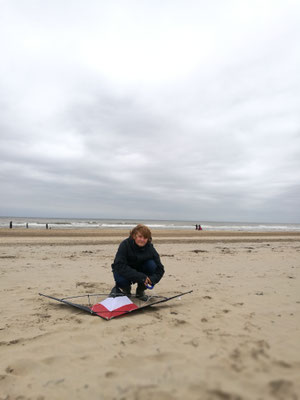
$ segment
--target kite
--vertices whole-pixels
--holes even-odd
[[[137,297],[133,296],[130,298],[123,294],[123,293],[112,296],[105,294],[89,294],[78,296],[59,298],[40,293],[39,295],[65,304],[82,310],[89,313],[89,314],[98,316],[106,320],[109,320],[119,316],[140,310],[143,310],[154,305],[160,304],[176,298],[180,298],[182,296],[193,292],[191,291],[181,293],[170,297],[158,296],[153,295],[148,297],[148,301],[140,301]],[[73,299],[84,299],[86,304],[73,303]],[[102,300],[97,302],[98,298],[109,296]],[[92,301],[95,297],[97,301]]]

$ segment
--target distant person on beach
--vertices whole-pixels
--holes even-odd
[[[202,228],[200,224],[199,225],[198,230],[202,230]]]
[[[164,267],[161,262],[159,255],[152,243],[152,237],[150,229],[144,225],[140,224],[130,231],[130,236],[120,244],[113,263],[112,266],[113,275],[115,280],[115,286],[111,292],[111,296],[115,296],[122,293],[129,297],[131,296],[131,285],[137,282],[136,297],[144,301],[148,300],[148,296],[145,293],[146,288],[156,285],[161,279],[164,274]]]
[[[13,225],[12,221],[11,220],[9,225],[10,229],[12,229]]]
[[[195,228],[196,226],[196,230],[198,230],[198,225],[196,223]]]

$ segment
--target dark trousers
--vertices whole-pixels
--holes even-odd
[[[150,276],[155,273],[157,266],[154,260],[147,260],[142,266],[139,270],[139,271],[144,273],[148,276]],[[117,287],[121,288],[125,288],[131,286],[132,282],[127,279],[117,272],[113,272],[114,277],[116,284]]]

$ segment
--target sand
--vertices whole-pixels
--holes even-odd
[[[139,400],[200,399],[224,400],[269,399],[295,400],[300,398],[300,235],[292,232],[276,233],[169,231],[153,231],[153,241],[167,272],[154,291],[158,295],[170,295],[189,290],[193,293],[159,306],[108,321],[38,296],[39,292],[61,297],[90,293],[109,292],[113,285],[111,264],[119,243],[129,233],[125,230],[64,230],[0,229],[0,399],[12,400],[101,399]]]

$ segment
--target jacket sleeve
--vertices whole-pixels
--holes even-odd
[[[140,283],[144,282],[147,276],[142,272],[140,272],[132,268],[128,265],[127,248],[126,242],[124,240],[120,245],[116,254],[114,262],[112,266],[113,271],[118,273],[131,282],[136,282]]]
[[[161,262],[160,257],[158,253],[154,247],[152,248],[153,252],[153,258],[157,266],[155,273],[149,277],[151,281],[154,285],[158,283],[161,279],[164,274],[164,267]]]

